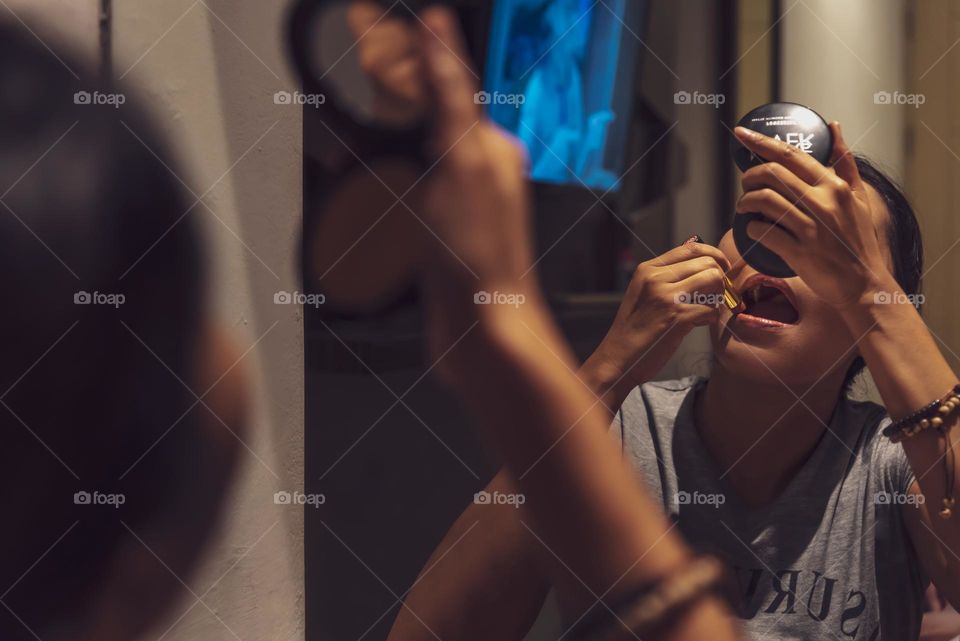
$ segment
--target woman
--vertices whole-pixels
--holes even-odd
[[[617,416],[613,425],[627,458],[693,546],[719,555],[735,568],[747,638],[917,639],[927,576],[952,605],[960,602],[960,518],[951,511],[956,482],[944,436],[955,442],[957,416],[947,396],[958,382],[914,306],[923,268],[917,220],[901,192],[866,160],[853,157],[834,122],[835,147],[829,168],[785,144],[738,128],[740,142],[770,162],[745,172],[738,212],[761,212],[780,225],[751,223],[749,235],[785,258],[798,276],[782,280],[763,277],[743,262],[728,232],[716,249],[693,241],[639,266],[609,335],[582,368],[580,377]],[[446,639],[523,638],[553,581],[538,570],[544,545],[521,524],[512,506],[471,506],[456,522],[427,565],[431,568],[406,599],[419,620],[402,610],[389,638],[406,641],[427,637],[425,625]],[[710,378],[648,384],[692,327],[710,326],[716,361]],[[737,316],[714,307],[685,304],[691,294],[720,295],[725,272],[745,294],[747,308]],[[928,407],[943,417],[940,429],[926,429],[895,443],[881,433],[890,423]],[[845,392],[864,362],[869,367],[886,407],[849,401]],[[535,461],[526,469],[501,472],[486,491],[511,493],[543,464]],[[605,545],[600,538],[591,549],[600,554]],[[580,517],[572,508],[567,517],[572,524]]]
[[[0,193],[0,289],[5,306],[0,325],[4,358],[0,361],[1,491],[6,526],[0,531],[0,639],[118,641],[139,638],[170,609],[214,528],[244,427],[243,385],[235,351],[209,321],[205,303],[205,271],[198,231],[164,145],[136,97],[108,84],[81,85],[61,64],[62,59],[84,79],[98,76],[69,51],[50,52],[20,25],[0,24]]]
[[[850,156],[836,127],[835,172],[826,173],[807,158],[738,131],[743,142],[774,162],[746,172],[738,212],[761,211],[807,242],[802,245],[779,229],[762,223],[749,232],[796,266],[798,277],[782,280],[765,277],[741,263],[728,233],[719,246],[733,264],[728,273],[745,297],[746,311],[736,316],[724,314],[710,325],[716,362],[709,378],[646,384],[625,394],[624,383],[605,378],[622,362],[615,353],[631,332],[617,326],[585,368],[619,411],[616,422],[628,457],[657,491],[669,511],[696,546],[714,549],[737,569],[748,633],[784,638],[845,635],[857,638],[917,638],[925,576],[934,577],[944,594],[957,593],[956,567],[941,557],[957,539],[952,521],[936,517],[944,492],[942,463],[934,433],[901,447],[879,433],[890,422],[878,405],[852,402],[844,395],[865,359],[893,416],[910,414],[922,393],[935,399],[951,389],[953,377],[910,301],[919,289],[922,261],[916,221],[903,195],[867,161]],[[631,289],[650,292],[666,267],[643,267]],[[909,369],[916,352],[923,354],[923,371]],[[631,303],[644,310],[647,294],[640,294]],[[656,360],[639,365],[641,370],[658,366]]]

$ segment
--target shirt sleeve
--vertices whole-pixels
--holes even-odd
[[[893,422],[889,416],[884,416],[881,420],[876,431],[877,444],[876,449],[877,460],[880,466],[884,490],[891,493],[906,494],[909,490],[916,478],[915,474],[903,448],[900,444],[891,442],[889,438],[883,435],[882,431]]]

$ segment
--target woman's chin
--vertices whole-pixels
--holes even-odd
[[[804,361],[793,351],[787,348],[773,331],[759,329],[746,332],[744,337],[726,336],[726,340],[714,344],[714,352],[717,364],[729,373],[738,378],[765,384],[778,381],[789,386],[796,378],[798,365]]]

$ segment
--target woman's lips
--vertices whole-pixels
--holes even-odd
[[[771,319],[756,316],[743,312],[732,317],[732,321],[737,327],[741,326],[751,328],[765,330],[779,330],[790,326],[789,324]]]

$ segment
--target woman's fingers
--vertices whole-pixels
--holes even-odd
[[[731,270],[731,264],[725,254],[718,248],[708,244],[689,241],[660,255],[643,263],[655,267],[665,267],[674,265],[678,263],[701,257],[711,257],[718,263],[725,272]]]
[[[723,298],[723,274],[717,269],[707,269],[686,278],[675,284],[674,288],[678,314],[678,322],[690,326],[700,326],[707,325],[717,320],[720,314],[720,308]]]
[[[816,238],[816,221],[788,200],[781,194],[769,188],[763,188],[758,190],[745,193],[737,202],[736,209],[738,215],[749,213],[759,213],[764,215],[769,221],[787,229],[796,238],[809,241]]]
[[[702,272],[713,271],[719,274],[721,278],[726,271],[720,263],[712,256],[707,255],[657,268],[655,268],[655,273],[654,280],[665,282],[677,283],[681,282],[690,277]]]
[[[811,156],[793,145],[738,126],[734,132],[739,141],[750,150],[765,160],[779,163],[789,169],[802,180],[811,186],[817,185],[830,170],[821,164]]]
[[[814,187],[808,184],[783,165],[776,162],[768,162],[748,169],[743,175],[741,181],[744,193],[766,188],[774,190],[782,195],[793,204],[804,210],[810,210],[806,203],[815,197]]]
[[[675,283],[674,290],[679,294],[719,294],[723,294],[723,272],[716,268],[702,270]],[[679,303],[693,303],[697,301],[692,300],[678,300]],[[699,304],[705,304],[702,300]]]
[[[460,139],[482,119],[482,112],[474,98],[477,86],[476,78],[466,62],[469,58],[454,15],[448,8],[432,7],[422,13],[422,32],[429,79],[437,104],[436,108],[438,143],[445,150],[455,146]]]
[[[834,145],[833,154],[831,158],[831,164],[834,168],[838,176],[845,181],[855,191],[862,189],[863,185],[855,157],[847,145],[843,137],[841,127],[839,122],[835,121],[829,125],[834,138]]]
[[[746,230],[749,237],[782,257],[789,263],[791,258],[800,247],[800,242],[786,231],[766,221],[759,220],[748,223]]]

